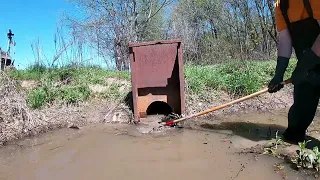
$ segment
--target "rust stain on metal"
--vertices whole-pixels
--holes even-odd
[[[146,117],[147,113],[147,109],[150,105],[152,103],[156,101],[161,101],[166,103],[173,109],[174,113],[180,114],[184,113],[185,109],[184,79],[183,64],[182,49],[180,40],[164,40],[160,41],[155,41],[139,43],[129,43],[130,55],[131,77],[132,84],[133,106],[135,121],[140,121],[140,118]]]

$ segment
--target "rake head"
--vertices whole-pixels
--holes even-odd
[[[158,123],[166,122],[169,122],[173,120],[179,119],[183,116],[181,116],[177,114],[172,112],[173,113],[171,113],[166,116],[162,118],[161,117],[161,122]]]

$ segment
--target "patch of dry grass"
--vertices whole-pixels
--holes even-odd
[[[12,139],[16,138],[18,134],[21,134],[26,128],[26,122],[30,122],[32,118],[32,115],[29,110],[26,103],[25,98],[23,93],[19,92],[16,86],[16,82],[7,76],[4,72],[0,72],[0,142],[2,143]]]
[[[84,123],[85,121],[81,114],[81,108],[72,106],[52,106],[48,108],[40,110],[30,110],[27,105],[26,96],[23,91],[20,91],[17,82],[4,73],[5,72],[0,72],[0,144],[5,144],[12,141],[26,137],[49,131],[50,130],[62,127],[66,127],[69,123]]]

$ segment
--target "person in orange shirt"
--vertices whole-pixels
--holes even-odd
[[[289,111],[288,116],[288,126],[282,136],[285,140],[296,144],[305,140],[306,131],[313,120],[319,103],[320,91],[320,7],[320,0],[277,0],[275,4],[276,24],[277,30],[279,34],[278,55],[274,78],[269,82],[268,89],[269,93],[274,93],[283,88],[282,82],[284,74],[288,66],[289,60],[291,57],[293,47],[298,60],[296,67],[292,75],[291,79],[294,86],[294,92],[293,96],[294,102]]]

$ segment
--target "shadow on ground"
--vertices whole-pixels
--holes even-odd
[[[216,130],[228,130],[232,131],[234,135],[237,135],[253,141],[272,140],[270,139],[275,138],[276,131],[277,132],[278,130],[280,135],[285,129],[285,127],[277,125],[269,124],[254,123],[248,122],[221,122],[223,123],[215,124],[207,124],[209,123],[202,124],[199,126],[205,129]]]
[[[132,91],[130,91],[130,93],[129,91],[125,97],[124,97],[123,101],[125,104],[125,105],[129,107],[130,111],[132,111],[132,113],[134,113],[133,102],[133,98]]]
[[[284,131],[285,131],[286,127],[274,124],[250,123],[252,122],[222,122],[218,124],[212,124],[204,123],[199,126],[205,129],[214,130],[220,131],[218,130],[227,130],[232,131],[233,134],[250,140],[253,141],[259,141],[270,140],[276,137],[276,133],[278,130],[278,135],[281,136]],[[307,144],[307,148],[311,149],[316,146],[320,147],[320,141],[317,139],[313,137],[309,136],[307,136],[307,140],[311,140],[312,141]]]
[[[319,147],[320,149],[320,141],[317,139],[313,137],[309,136],[307,136],[307,140],[311,140],[312,141],[308,143],[306,147],[309,149],[313,149],[315,147]]]

